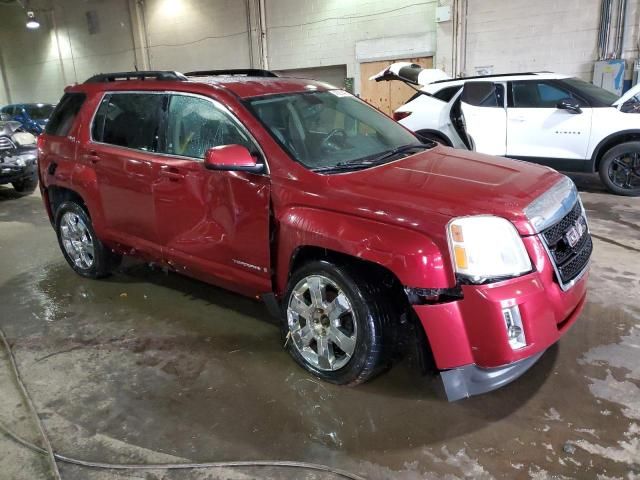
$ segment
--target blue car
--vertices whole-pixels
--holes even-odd
[[[41,134],[55,106],[54,104],[38,103],[23,103],[19,104],[14,104],[5,106],[0,109],[0,120],[8,121],[12,120],[20,122],[23,129],[35,135]]]

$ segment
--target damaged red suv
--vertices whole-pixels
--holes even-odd
[[[106,277],[126,252],[182,273],[251,297],[261,297],[281,319],[284,342],[294,360],[317,377],[333,383],[354,385],[365,381],[389,365],[404,330],[412,331],[430,350],[450,401],[485,392],[509,383],[527,370],[574,323],[585,303],[587,273],[592,246],[583,207],[573,182],[550,168],[420,142],[412,133],[349,93],[315,81],[277,77],[265,71],[137,72],[99,75],[67,89],[39,141],[39,171],[42,196],[65,259],[78,274],[91,278]]]

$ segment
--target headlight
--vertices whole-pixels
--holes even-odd
[[[532,265],[521,238],[512,223],[503,218],[494,216],[482,215],[452,219],[448,225],[448,239],[451,253],[456,273],[464,276],[476,284],[492,278],[519,276],[532,270]]]

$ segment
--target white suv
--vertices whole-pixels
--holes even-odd
[[[570,76],[544,72],[486,76],[457,79],[440,79],[444,75],[440,70],[424,69],[418,65],[403,62],[393,64],[372,78],[377,81],[398,80],[421,87],[409,101],[394,112],[394,118],[408,128],[424,137],[455,148],[462,148],[544,164],[559,170],[579,172],[599,172],[602,182],[612,192],[623,195],[640,195],[640,114],[640,85],[636,85],[621,97],[594,85]]]

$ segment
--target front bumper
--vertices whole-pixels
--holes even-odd
[[[7,156],[0,159],[0,184],[5,184],[20,181],[26,179],[37,177],[37,164],[35,155],[20,155],[18,156]]]
[[[437,368],[441,371],[447,395],[451,401],[496,389],[516,379],[535,363],[539,357],[567,331],[579,316],[585,304],[588,270],[568,291],[563,291],[555,280],[552,265],[547,260],[536,263],[536,271],[521,277],[491,284],[462,286],[463,299],[437,304],[412,305],[426,333]],[[503,309],[518,307],[527,344],[520,348],[513,348],[509,342]],[[534,254],[533,258],[542,258]]]
[[[441,372],[441,376],[447,398],[450,402],[485,393],[499,388],[515,380],[523,374],[538,361],[545,351],[542,351],[522,360],[502,367],[494,368],[482,368],[475,365],[468,365],[460,368],[448,370]]]

